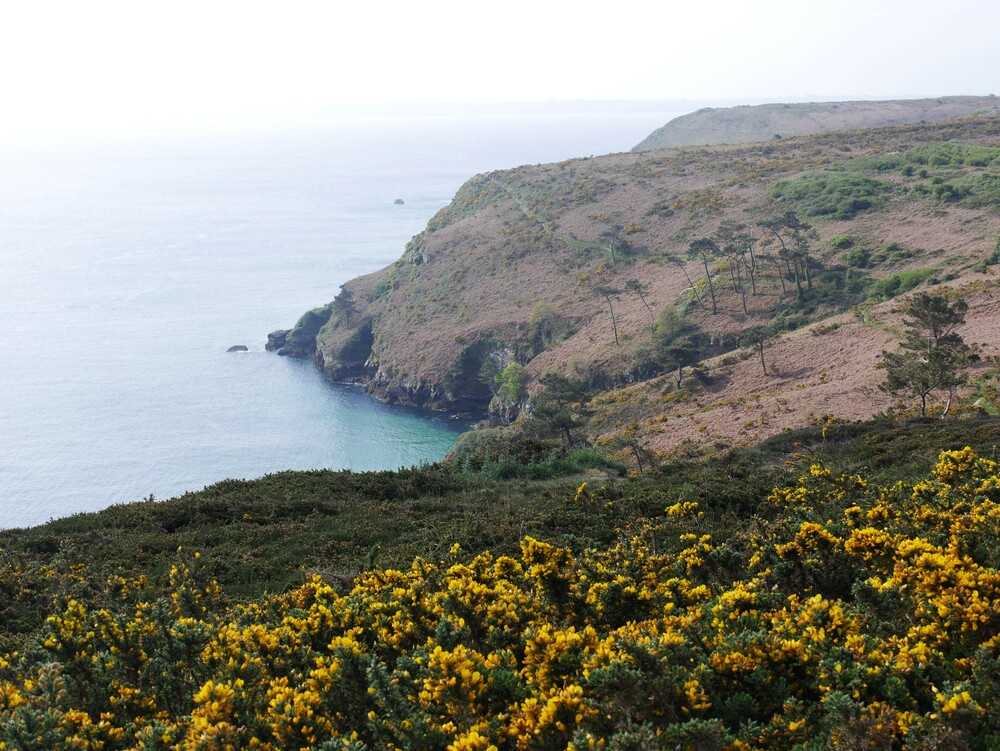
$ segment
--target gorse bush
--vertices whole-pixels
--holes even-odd
[[[457,546],[442,560],[362,573],[348,586],[335,586],[316,575],[290,593],[227,607],[217,586],[199,574],[199,555],[182,551],[162,588],[142,579],[118,578],[90,587],[63,598],[34,642],[0,660],[0,748],[27,751],[54,749],[498,749],[666,748],[703,749],[903,748],[993,748],[1000,738],[1000,477],[997,465],[965,449],[945,452],[925,481],[881,487],[813,465],[794,485],[773,491],[758,516],[739,528],[712,530],[702,506],[685,493],[609,548],[575,550],[526,536],[516,556],[465,555]],[[583,482],[568,503],[589,509],[618,501]]]

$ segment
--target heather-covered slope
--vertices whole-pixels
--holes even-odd
[[[954,96],[931,99],[802,103],[781,103],[723,108],[706,108],[675,118],[651,134],[633,149],[639,151],[699,145],[743,143],[835,131],[934,121],[973,115],[996,114],[1000,109],[1000,101],[993,95],[984,97],[970,96]]]
[[[828,415],[857,418],[877,413],[893,403],[876,388],[883,374],[875,369],[880,352],[896,341],[894,299],[912,289],[955,287],[970,298],[969,339],[982,344],[987,355],[996,342],[994,272],[1000,221],[1000,118],[984,117],[805,137],[751,145],[622,154],[496,172],[472,178],[389,268],[348,283],[350,307],[328,306],[316,342],[318,359],[330,378],[362,380],[380,398],[459,412],[483,411],[491,400],[497,417],[513,418],[547,369],[575,375],[603,393],[589,437],[607,439],[630,428],[662,452],[700,435],[728,445],[762,437]],[[701,367],[708,378],[671,389],[652,353],[652,325],[668,308],[699,333]],[[734,262],[719,254],[708,265],[687,256],[691,241],[716,236],[725,228],[749,237],[758,258],[753,291],[745,277],[738,287],[731,277]],[[764,323],[785,333],[766,355],[774,366],[765,377],[743,346],[747,330]],[[514,403],[497,399],[500,372],[511,362],[523,364],[527,387]],[[662,431],[649,430],[649,420],[675,413],[682,402],[696,413]],[[779,221],[790,211],[810,228],[795,233]],[[809,277],[795,282],[789,258],[797,252]],[[710,279],[718,302],[712,313],[707,292]]]

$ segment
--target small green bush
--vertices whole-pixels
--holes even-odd
[[[869,294],[869,299],[880,301],[890,299],[913,289],[928,280],[934,273],[934,269],[928,268],[921,268],[901,272],[884,278],[874,283]]]
[[[525,395],[525,373],[524,368],[521,364],[514,362],[506,366],[501,372],[499,378],[498,394],[505,400],[509,402],[516,403],[522,401]]]
[[[850,236],[841,234],[830,239],[830,244],[833,249],[841,250],[850,248],[854,246],[854,241]]]
[[[843,255],[843,260],[846,265],[852,268],[868,268],[871,264],[871,255],[868,250],[859,247],[852,249]]]

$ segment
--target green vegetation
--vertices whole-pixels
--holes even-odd
[[[287,473],[251,483],[231,481],[173,501],[131,505],[2,534],[4,605],[0,627],[0,739],[9,749],[131,748],[256,748],[263,751],[315,748],[486,749],[537,751],[574,747],[704,749],[826,748],[850,739],[850,748],[991,748],[1000,734],[996,655],[998,588],[997,466],[1000,420],[826,423],[706,462],[674,462],[645,477],[502,483],[438,465],[393,473]],[[284,578],[243,585],[248,602],[234,603],[232,587],[248,566],[271,567]],[[381,544],[354,538],[382,526]],[[163,522],[187,520],[169,533]]]
[[[674,372],[677,389],[681,387],[685,368],[695,365],[701,358],[706,344],[704,337],[697,326],[685,320],[676,308],[672,306],[663,310],[655,326],[653,344],[653,359],[664,371]]]
[[[536,397],[528,422],[529,430],[546,438],[554,434],[563,435],[568,449],[574,446],[573,431],[583,425],[588,412],[586,404],[590,396],[584,382],[551,371],[538,379],[544,390]]]
[[[340,322],[345,324],[349,323],[357,311],[357,305],[354,299],[353,293],[343,285],[338,294],[330,304],[331,313],[333,318]]]
[[[501,372],[499,378],[498,394],[508,402],[515,403],[522,401],[526,395],[525,388],[525,374],[523,366],[516,362],[508,365]]]
[[[847,235],[841,234],[833,237],[830,241],[830,246],[834,249],[844,250],[851,248],[855,245],[854,239]]]
[[[881,366],[886,370],[886,378],[880,388],[888,393],[897,394],[907,392],[920,399],[920,416],[926,415],[929,395],[938,390],[947,390],[947,399],[942,415],[947,415],[950,410],[955,389],[965,383],[967,378],[962,369],[969,366],[975,356],[974,350],[966,344],[957,330],[965,321],[968,304],[961,298],[951,299],[947,296],[922,293],[909,300],[904,308],[906,330],[899,349],[894,352],[884,352]]]
[[[891,190],[891,186],[884,182],[846,172],[825,171],[806,173],[793,178],[776,182],[768,192],[775,203],[792,207],[808,217],[826,217],[845,220],[850,219],[862,212],[877,207]]]
[[[318,334],[325,324],[329,321],[332,314],[331,305],[326,305],[309,311],[302,315],[295,325],[289,332],[286,339],[286,348],[290,350],[298,350],[304,352],[309,352],[315,349]]]
[[[992,172],[967,176],[958,183],[958,190],[962,193],[961,200],[962,205],[972,208],[995,208],[1000,207],[1000,174]]]
[[[873,283],[870,288],[868,296],[871,300],[880,301],[887,300],[914,289],[934,275],[936,269],[930,268],[919,268],[890,275]]]
[[[1000,148],[950,141],[920,145],[900,153],[878,155],[851,160],[848,164],[849,168],[857,170],[873,170],[879,172],[888,172],[898,170],[907,165],[917,167],[981,167],[1000,166]]]

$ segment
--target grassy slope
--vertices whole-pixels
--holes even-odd
[[[998,168],[973,164],[918,164],[906,174],[898,155],[925,155],[930,145],[956,141],[993,147],[1000,142],[1000,119],[986,117],[793,138],[765,144],[624,154],[518,168],[472,178],[390,269],[348,283],[360,308],[348,326],[334,320],[320,334],[320,351],[328,366],[336,364],[350,338],[370,320],[384,396],[400,385],[423,390],[415,400],[445,409],[460,396],[490,397],[479,375],[483,362],[524,362],[530,393],[546,368],[592,377],[605,385],[628,384],[645,377],[639,364],[650,340],[650,314],[637,294],[624,293],[613,298],[620,342],[616,346],[606,302],[592,290],[597,283],[621,288],[632,278],[648,286],[646,299],[655,314],[673,305],[680,308],[725,350],[735,350],[741,330],[781,318],[792,332],[773,349],[774,376],[759,379],[753,362],[739,352],[706,362],[715,379],[685,410],[667,403],[663,381],[609,393],[590,431],[591,439],[609,438],[627,427],[637,431],[650,448],[667,454],[689,441],[725,446],[753,442],[828,414],[859,420],[889,408],[893,402],[875,388],[882,375],[875,367],[879,354],[896,339],[895,302],[880,291],[899,280],[917,280],[921,288],[948,280],[971,299],[969,338],[992,352],[1000,335],[989,323],[998,310],[993,271],[982,265],[996,248],[1000,194],[991,187]],[[727,290],[724,267],[713,272],[720,290],[719,314],[710,316],[691,302],[687,279],[665,254],[684,255],[691,240],[712,234],[724,221],[750,225],[789,209],[797,210],[816,230],[810,247],[817,289],[800,303],[789,284],[783,291],[774,272],[766,272],[745,316],[735,294]],[[872,208],[845,219],[808,214],[821,206],[788,190],[779,201],[772,190],[781,179],[800,187],[815,175],[848,180],[876,180],[885,189]],[[538,351],[531,340],[528,322],[533,305],[549,302],[571,335]],[[941,185],[975,185],[975,193],[955,200],[933,193]],[[778,245],[764,233],[758,233],[758,250],[774,254]],[[684,417],[663,430],[648,422],[665,414]],[[687,273],[696,280],[705,276],[698,263],[686,262]],[[862,269],[852,259],[861,253],[867,258]],[[842,314],[867,299],[872,305]]]
[[[948,119],[986,112],[996,112],[1000,107],[1000,101],[995,97],[955,96],[935,99],[771,104],[725,108],[707,108],[674,119],[655,131],[634,148],[638,151],[697,145],[766,141],[778,136],[785,137],[834,131]]]

